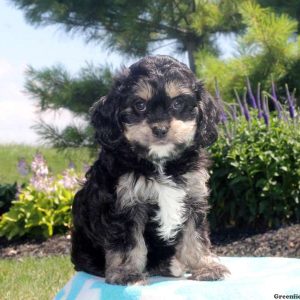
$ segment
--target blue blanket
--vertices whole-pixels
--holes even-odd
[[[234,258],[228,257],[226,258],[221,258],[221,262],[227,266],[231,272],[231,275],[223,281],[209,282],[200,282],[188,280],[181,278],[180,279],[161,277],[150,277],[148,286],[119,286],[106,284],[103,278],[96,277],[83,272],[76,273],[60,292],[56,295],[55,300],[138,300],[199,300],[210,299],[227,300],[280,299],[279,295],[292,295],[295,297],[290,299],[300,299],[300,259],[284,258],[258,258],[250,257]]]

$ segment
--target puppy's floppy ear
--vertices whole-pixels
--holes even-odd
[[[122,67],[121,71],[118,73],[114,79],[114,83],[108,95],[103,97],[98,101],[94,104],[90,110],[91,118],[91,122],[93,126],[96,130],[96,140],[103,146],[112,149],[116,148],[119,145],[123,138],[123,130],[122,125],[120,121],[120,109],[121,99],[124,93],[123,88],[127,86],[127,80],[131,71],[128,68]]]
[[[91,123],[95,129],[96,133],[95,137],[98,143],[105,147],[112,149],[116,147],[119,143],[122,137],[122,133],[121,126],[119,122],[119,107],[117,99],[115,99],[113,94],[101,97],[101,99],[94,104],[90,110],[91,118]]]
[[[197,81],[196,86],[196,92],[198,103],[199,114],[198,119],[197,130],[196,137],[197,141],[201,147],[207,147],[214,143],[217,139],[218,135],[217,129],[217,125],[220,119],[220,109],[219,105],[216,100],[214,100],[212,96],[205,90],[204,85],[202,81]]]

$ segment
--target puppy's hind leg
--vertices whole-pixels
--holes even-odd
[[[106,273],[105,271],[106,282],[112,284],[126,285],[130,285],[137,284],[142,285],[146,283],[146,277],[144,273],[145,268],[146,264],[147,250],[144,239],[140,231],[136,230],[135,235],[135,243],[130,250],[126,249],[120,250],[121,249],[115,250],[111,249],[107,250],[105,254],[106,264]]]
[[[103,247],[101,247],[91,242],[81,230],[77,228],[78,229],[72,231],[72,242],[71,255],[71,259],[76,271],[83,271],[97,276],[104,277],[105,259]]]

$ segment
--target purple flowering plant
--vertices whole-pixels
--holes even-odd
[[[30,169],[31,177],[28,185],[20,189],[16,199],[8,212],[2,215],[0,222],[0,236],[5,236],[9,239],[16,237],[20,237],[25,235],[35,237],[42,237],[46,238],[56,233],[62,233],[69,229],[71,224],[71,209],[72,203],[75,193],[83,179],[83,173],[79,174],[75,172],[74,164],[70,164],[68,168],[61,174],[55,176],[51,174],[45,159],[41,153],[37,153],[29,166],[24,159],[20,159],[18,166],[19,172],[24,176],[28,175]]]
[[[20,158],[18,162],[17,168],[20,175],[25,176],[27,176],[29,173],[29,168],[27,163],[25,159],[26,158]]]
[[[222,114],[226,114],[226,121],[220,124],[220,139],[209,149],[214,163],[211,172],[211,191],[210,203],[212,207],[210,217],[210,222],[213,230],[223,229],[227,227],[233,227],[264,230],[300,221],[300,133],[299,110],[296,105],[295,93],[290,91],[286,85],[286,95],[278,97],[274,82],[269,91],[262,91],[259,84],[255,94],[248,79],[247,88],[241,96],[236,90],[236,103],[224,104]],[[252,104],[256,102],[256,107]]]
[[[296,106],[296,101],[294,93],[291,93],[287,85],[285,87],[286,93],[285,97],[278,98],[276,91],[275,83],[272,81],[270,94],[266,91],[262,91],[260,83],[257,86],[255,97],[249,78],[246,78],[246,87],[242,96],[235,90],[235,103],[228,103],[222,100],[220,91],[217,82],[215,85],[215,92],[216,98],[221,104],[220,120],[223,125],[223,135],[229,143],[234,137],[238,124],[243,123],[243,118],[245,119],[249,128],[252,123],[257,123],[261,119],[264,123],[267,129],[269,128],[271,122],[284,122],[285,126],[290,126],[290,123],[299,127],[299,123],[300,117],[299,110]]]

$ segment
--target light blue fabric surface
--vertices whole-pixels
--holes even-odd
[[[60,292],[56,295],[55,300],[153,300],[212,300],[216,299],[221,300],[254,300],[275,299],[274,294],[283,295],[300,295],[300,259],[282,258],[227,257],[221,258],[221,262],[227,266],[231,272],[231,275],[223,281],[209,282],[201,282],[182,279],[178,279],[162,277],[150,277],[148,286],[119,286],[106,284],[103,278],[96,277],[83,272],[76,273]]]

